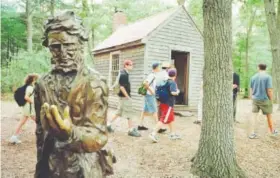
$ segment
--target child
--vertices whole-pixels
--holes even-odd
[[[175,134],[173,129],[174,113],[175,96],[177,96],[180,92],[177,87],[177,85],[175,82],[177,72],[176,69],[170,69],[169,71],[168,69],[168,74],[169,78],[166,85],[168,85],[169,93],[170,93],[166,102],[161,102],[160,105],[160,112],[161,110],[160,120],[157,124],[153,131],[149,136],[154,142],[158,142],[158,137],[157,139],[156,134],[161,127],[162,129],[163,124],[168,124],[168,125],[170,129],[170,133],[169,138],[172,140],[180,139],[180,136],[179,136]]]
[[[22,108],[23,113],[23,117],[20,121],[13,136],[10,139],[10,143],[16,144],[21,143],[21,142],[18,137],[19,134],[23,125],[24,125],[29,118],[30,117],[35,123],[35,119],[34,102],[34,85],[37,79],[38,79],[38,75],[36,74],[31,74],[27,76],[25,80],[25,85],[27,85],[27,87],[25,91],[25,97],[26,103]]]

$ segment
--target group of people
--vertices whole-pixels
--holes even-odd
[[[133,67],[133,62],[130,60],[124,60],[124,67],[117,78],[119,84],[120,90],[118,94],[119,98],[119,103],[118,108],[115,114],[112,119],[108,121],[107,128],[109,132],[113,132],[112,124],[118,117],[122,117],[127,119],[129,128],[128,133],[129,136],[138,137],[142,136],[139,131],[149,130],[144,124],[144,118],[147,116],[152,116],[154,119],[156,124],[149,136],[154,142],[158,142],[157,133],[162,133],[166,131],[163,125],[168,125],[170,130],[169,138],[172,140],[180,139],[180,136],[176,134],[173,127],[174,117],[174,112],[175,96],[179,95],[180,92],[175,81],[177,74],[176,68],[171,68],[169,63],[164,63],[161,65],[160,63],[156,62],[152,64],[152,68],[150,74],[146,78],[143,83],[147,91],[144,97],[144,103],[143,110],[140,117],[140,122],[137,128],[133,124],[133,118],[135,118],[132,106],[131,91],[131,86],[129,78],[129,74]],[[170,94],[166,100],[161,102],[157,101],[156,92],[157,87],[164,85],[167,86]]]
[[[120,101],[118,109],[112,120],[108,122],[108,128],[109,132],[113,132],[111,124],[117,117],[122,116],[128,118],[129,130],[128,135],[137,137],[141,136],[138,130],[148,130],[148,128],[144,126],[144,117],[151,115],[157,123],[152,132],[149,136],[154,142],[158,142],[158,138],[155,134],[165,132],[164,125],[168,124],[170,130],[170,134],[169,138],[173,140],[180,139],[180,136],[175,133],[173,128],[174,116],[174,110],[175,98],[180,92],[175,81],[177,73],[175,68],[170,68],[170,64],[165,63],[161,66],[162,70],[160,70],[160,63],[152,63],[152,71],[145,80],[144,82],[147,89],[147,93],[144,97],[144,106],[140,118],[140,123],[138,128],[133,127],[132,122],[133,115],[130,91],[129,72],[133,67],[133,63],[129,60],[125,60],[124,65],[124,69],[120,71],[120,79],[119,77],[120,91],[119,93]],[[273,104],[272,83],[272,78],[266,71],[266,64],[258,64],[258,72],[251,79],[250,86],[251,90],[252,108],[253,117],[248,118],[248,127],[249,133],[248,138],[253,139],[257,138],[257,133],[256,133],[258,114],[261,109],[263,114],[267,116],[267,120],[270,132],[273,135],[277,135],[278,131],[274,127],[272,119]],[[236,118],[237,98],[240,86],[240,79],[237,73],[233,72],[232,96],[233,98],[233,121],[237,123],[239,122]],[[168,85],[170,94],[168,100],[165,102],[159,102],[156,98],[156,91],[158,87],[164,85]],[[198,116],[196,121],[193,122],[196,124],[202,124],[203,83],[202,81],[201,86],[200,95],[198,105]]]
[[[140,121],[138,127],[134,127],[134,121],[135,115],[132,107],[131,90],[131,86],[129,76],[130,71],[133,69],[133,62],[130,60],[124,60],[124,68],[120,72],[118,79],[120,90],[118,94],[119,98],[119,103],[118,108],[115,114],[107,123],[107,129],[109,132],[113,132],[112,123],[119,117],[127,118],[128,124],[128,136],[138,137],[142,136],[139,131],[144,131],[149,129],[144,125],[144,118],[147,116],[152,116],[155,121],[155,125],[152,131],[149,135],[150,139],[154,142],[158,142],[157,133],[162,133],[166,131],[165,125],[168,125],[170,132],[169,138],[172,140],[180,139],[180,136],[175,133],[173,124],[174,120],[174,110],[175,98],[180,92],[175,81],[177,73],[176,68],[171,68],[169,63],[165,63],[161,64],[157,62],[153,63],[151,72],[144,81],[145,86],[147,90],[147,93],[144,97],[144,103],[143,110],[140,117]],[[248,119],[249,123],[249,138],[253,139],[257,138],[257,130],[258,126],[257,121],[259,110],[262,110],[263,114],[267,116],[267,120],[270,132],[273,136],[279,133],[274,127],[272,118],[273,102],[272,79],[270,75],[266,73],[266,64],[258,64],[258,72],[251,79],[250,85],[251,91],[251,97],[253,106],[252,108],[253,116]],[[34,85],[39,76],[35,74],[31,74],[26,77],[25,82],[26,88],[25,97],[26,103],[23,107],[23,117],[16,128],[14,135],[10,139],[10,143],[21,143],[21,142],[18,136],[23,126],[30,117],[35,122],[34,99]],[[240,80],[238,74],[233,73],[233,114],[234,122],[238,122],[236,119],[236,110],[237,96],[240,85]],[[165,102],[158,102],[156,96],[156,88],[163,85],[168,85],[170,92],[169,99]],[[198,116],[196,121],[193,122],[196,124],[201,124],[202,118],[203,82],[202,82],[198,106]]]
[[[261,110],[263,114],[267,116],[267,121],[270,133],[274,136],[278,134],[278,131],[274,128],[274,124],[272,119],[273,105],[273,95],[272,78],[266,71],[266,64],[258,64],[258,72],[251,78],[250,83],[250,91],[252,102],[252,116],[248,120],[248,134],[249,139],[253,139],[257,138],[257,129],[259,124],[257,124],[259,111]],[[234,122],[238,122],[236,119],[237,97],[238,95],[240,84],[240,80],[239,75],[234,72],[233,75],[233,116]],[[198,119],[193,123],[197,124],[201,124],[202,120],[202,109],[203,91],[201,86],[200,96],[198,106]],[[202,84],[203,85],[203,81]]]

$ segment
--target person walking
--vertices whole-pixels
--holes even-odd
[[[119,105],[117,110],[111,121],[108,122],[107,127],[108,132],[112,132],[114,131],[112,128],[112,123],[119,117],[124,117],[127,119],[129,128],[128,135],[131,136],[136,137],[140,137],[141,135],[137,130],[137,129],[133,127],[133,123],[132,119],[134,118],[133,113],[132,103],[131,94],[131,86],[129,78],[129,73],[133,68],[133,64],[131,60],[125,60],[124,62],[124,66],[123,70],[120,71],[119,81],[120,91],[118,94],[119,98]]]
[[[144,117],[147,116],[152,115],[156,122],[158,121],[157,105],[156,100],[155,94],[156,86],[156,80],[157,74],[160,70],[160,64],[156,62],[152,64],[152,71],[144,82],[145,86],[147,89],[147,93],[144,97],[144,107],[140,117],[140,123],[138,127],[138,130],[148,130],[148,128],[144,126]]]
[[[165,84],[166,84],[166,83],[169,78],[168,73],[169,68],[170,70],[170,63],[168,62],[163,62],[161,66],[161,71],[157,73],[156,82],[156,88]],[[157,102],[158,108],[158,120],[160,120],[160,116],[161,112],[160,107],[160,103],[159,101]],[[167,131],[167,129],[165,128],[160,128],[158,131],[158,133],[163,133]]]
[[[15,132],[11,138],[10,138],[9,142],[13,144],[17,144],[21,143],[21,140],[18,138],[21,130],[24,125],[29,118],[33,120],[35,123],[35,119],[34,102],[34,85],[38,78],[38,75],[36,74],[30,74],[26,77],[25,82],[25,84],[26,86],[24,98],[26,102],[22,108],[23,117],[22,118],[18,124],[16,128]]]
[[[163,125],[166,124],[169,126],[170,132],[169,138],[172,140],[180,139],[180,136],[175,133],[174,130],[173,123],[175,118],[174,117],[174,112],[175,96],[179,96],[177,95],[181,92],[178,89],[177,85],[175,82],[176,77],[177,73],[176,69],[170,69],[168,72],[169,78],[166,84],[167,92],[169,93],[167,97],[165,102],[161,102],[160,105],[161,113],[160,120],[157,124],[153,130],[153,132],[149,135],[150,139],[154,142],[158,142],[158,139],[156,135],[159,129],[162,128]]]
[[[258,73],[257,73],[251,78],[250,85],[251,90],[252,106],[253,117],[250,119],[249,138],[252,139],[257,138],[256,128],[257,126],[256,122],[258,118],[259,109],[260,110],[262,110],[263,114],[267,116],[267,121],[270,133],[273,135],[277,135],[278,131],[274,129],[272,118],[273,104],[272,99],[273,101],[273,94],[272,79],[270,75],[266,73],[266,64],[259,64],[258,67]]]
[[[234,72],[233,73],[233,116],[234,122],[239,122],[236,119],[237,103],[237,98],[239,90],[240,84],[240,79],[238,74]]]

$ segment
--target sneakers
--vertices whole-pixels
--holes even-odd
[[[10,138],[9,142],[13,144],[20,144],[21,142],[18,138],[18,137],[14,135]]]
[[[129,137],[130,136],[137,137],[141,137],[141,134],[137,131],[138,130],[134,128],[133,130],[128,132]]]
[[[111,126],[112,125],[108,126],[107,125],[107,129],[109,133],[115,132],[114,131]]]
[[[151,133],[149,136],[150,139],[155,143],[157,143],[159,141],[158,138],[159,137],[155,137],[157,136]]]
[[[192,123],[196,124],[201,125],[201,121],[197,120]]]
[[[148,128],[144,126],[138,126],[138,130],[148,130]]]
[[[256,139],[257,137],[258,136],[254,133],[250,135],[249,134],[249,139]]]
[[[170,134],[169,137],[170,140],[177,140],[182,138],[178,135],[176,134]]]
[[[277,136],[278,135],[278,131],[276,130],[275,129],[272,133],[272,136]]]
[[[168,130],[166,129],[160,129],[159,128],[158,133],[163,133]]]

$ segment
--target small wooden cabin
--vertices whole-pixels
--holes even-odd
[[[137,94],[137,90],[141,83],[151,71],[151,65],[154,61],[169,62],[175,66],[178,72],[177,83],[179,88],[182,93],[176,100],[176,104],[196,108],[198,101],[204,61],[203,37],[201,33],[194,22],[191,17],[183,6],[165,11],[147,18],[135,22],[130,24],[126,24],[126,18],[124,12],[116,12],[113,21],[113,34],[97,46],[93,51],[95,68],[107,78],[109,86],[113,84],[119,71],[122,67],[124,59],[130,59],[134,62],[134,67],[130,74],[130,79],[132,90],[133,105],[136,111],[143,109],[143,97]],[[116,95],[110,93],[109,102],[110,107],[117,107],[118,103],[118,99]]]

